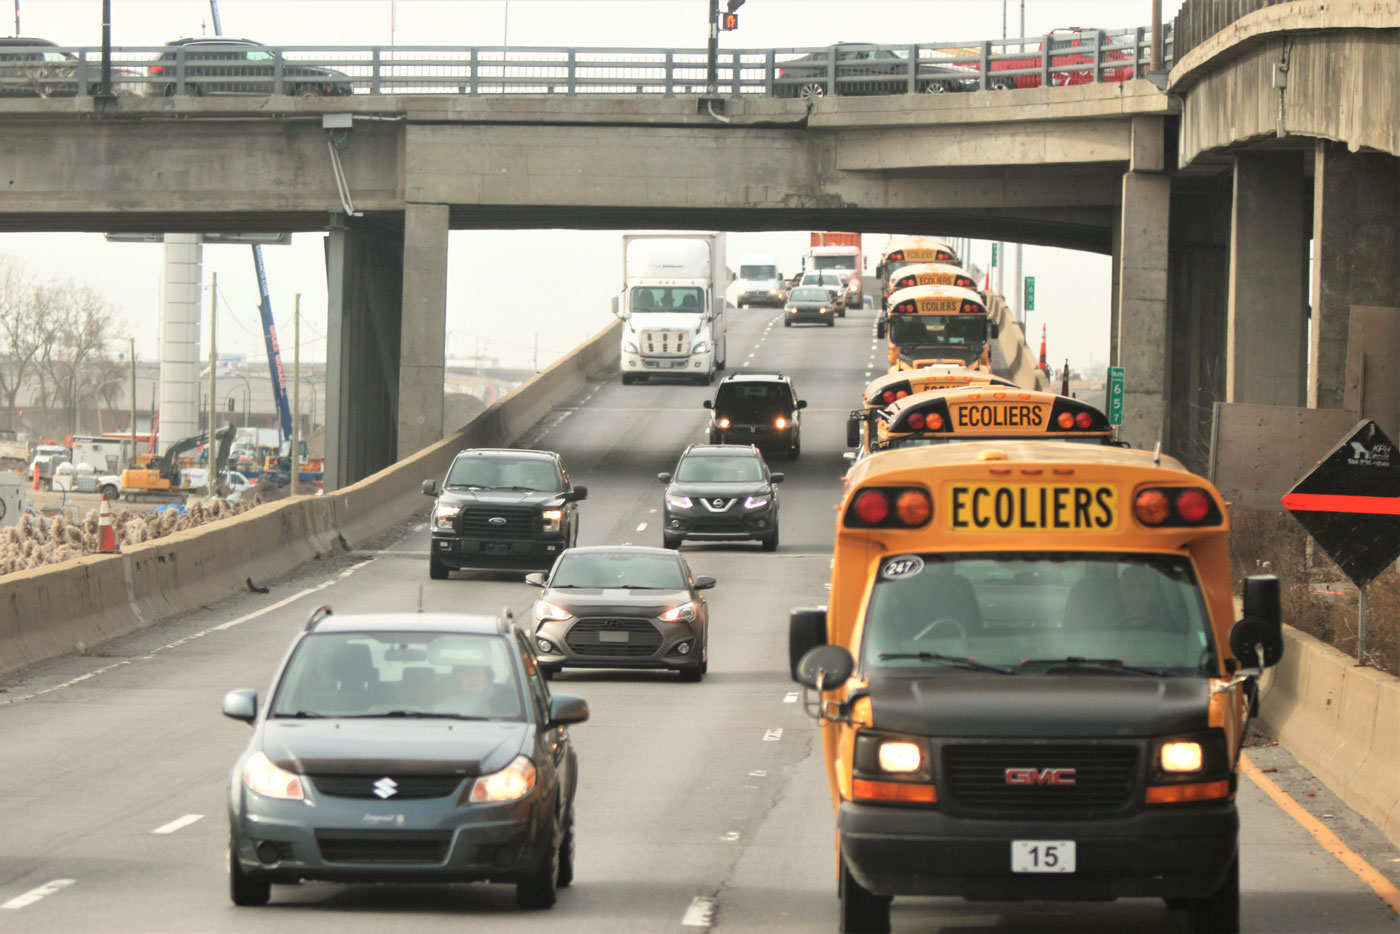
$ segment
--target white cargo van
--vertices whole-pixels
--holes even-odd
[[[756,255],[741,259],[736,285],[736,303],[740,308],[751,305],[764,305],[781,306],[785,304],[787,295],[787,283],[779,272],[776,259],[772,256]]]

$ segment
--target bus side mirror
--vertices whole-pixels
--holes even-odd
[[[990,336],[993,340],[999,338],[1000,328],[999,323],[991,323],[989,330]]]
[[[832,645],[824,645],[813,649],[803,655],[798,664],[797,681],[806,687],[822,692],[834,689],[844,683],[851,675],[854,669],[854,659],[844,647]]]
[[[886,322],[882,319],[877,322],[876,331],[877,339],[884,339],[886,336]]]
[[[808,652],[815,648],[827,644],[826,627],[827,607],[804,607],[793,610],[790,615],[789,635],[790,673],[794,681],[799,681],[799,663]]]
[[[854,416],[848,418],[846,429],[846,443],[848,447],[855,447],[860,444],[861,426],[861,420]]]
[[[1246,579],[1244,586],[1244,615],[1231,630],[1229,639],[1231,651],[1244,668],[1261,668],[1274,666],[1281,660],[1284,649],[1281,627],[1281,612],[1279,580],[1272,576],[1254,576]]]

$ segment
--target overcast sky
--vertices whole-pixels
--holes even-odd
[[[283,45],[497,45],[701,48],[705,44],[707,0],[220,0],[223,34]],[[479,349],[509,365],[529,365],[537,347],[543,364],[606,325],[620,274],[620,238],[615,231],[453,231],[450,241],[448,304],[448,357],[465,358]],[[1150,0],[886,0],[748,0],[740,11],[740,30],[721,35],[721,49],[816,47],[839,41],[890,43],[974,40],[1001,37],[1005,6],[1008,34],[1017,35],[1024,7],[1026,36],[1065,26],[1113,29],[1148,24]],[[111,244],[91,234],[0,234],[0,250],[42,276],[57,275],[92,283],[120,309],[125,321],[121,335],[135,337],[140,358],[156,356],[162,249],[159,245]],[[1110,268],[1108,257],[1027,246],[1024,271],[1037,279],[1037,309],[1029,315],[1036,341],[1043,321],[1049,328],[1050,359],[1083,368],[1106,366]],[[291,246],[265,248],[269,283],[283,353],[291,359],[293,294],[302,293],[304,360],[324,359],[326,291],[321,234],[297,234]],[[256,282],[248,246],[205,245],[204,280],[219,272],[219,351],[257,356],[262,353]],[[179,37],[213,33],[208,0],[112,0],[112,37],[115,45],[154,46]],[[100,2],[90,0],[0,0],[4,34],[15,34],[14,8],[19,6],[20,33],[74,46],[100,45]],[[731,234],[728,265],[749,253],[775,254],[786,273],[796,272],[807,232]],[[541,254],[549,255],[558,282],[570,283],[566,307],[556,291],[546,307],[534,307],[520,280],[538,272]],[[990,245],[974,240],[970,261],[988,265]],[[884,237],[867,237],[866,254],[876,253]],[[1174,16],[1180,0],[1164,0],[1164,18]]]

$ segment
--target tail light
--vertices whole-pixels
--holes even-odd
[[[1214,499],[1205,489],[1197,487],[1175,488],[1153,488],[1140,489],[1134,500],[1134,515],[1141,524],[1151,527],[1184,527],[1218,525],[1222,523],[1223,517]]]
[[[1057,397],[1053,405],[1049,425],[1051,433],[1062,431],[1076,432],[1080,431],[1109,432],[1110,428],[1106,417],[1097,409],[1082,402],[1064,397]]]
[[[891,432],[898,433],[913,431],[944,432],[948,430],[951,423],[947,411],[946,402],[941,399],[931,404],[927,403],[922,407],[899,415],[887,426]]]
[[[900,487],[894,488],[872,487],[859,491],[851,501],[844,518],[844,524],[850,528],[916,528],[926,525],[932,517],[933,507],[929,493],[921,488]]]
[[[985,309],[982,306],[975,302],[965,300],[962,304],[961,309],[961,313],[983,313]]]
[[[165,66],[161,65],[148,66],[148,74],[155,75],[163,73]]]

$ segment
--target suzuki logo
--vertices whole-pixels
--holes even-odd
[[[502,526],[507,524],[507,519],[502,517],[493,517],[488,520],[488,523],[494,526]]]
[[[373,784],[374,794],[382,799],[386,799],[396,794],[398,788],[397,783],[391,778],[385,777]]]
[[[1072,786],[1076,784],[1075,778],[1076,768],[1053,768],[1039,769],[1023,767],[1005,769],[1004,776],[1007,785],[1037,785]]]

